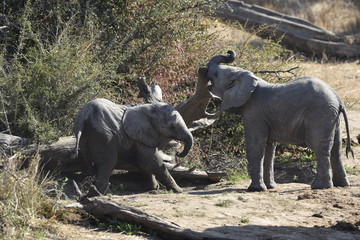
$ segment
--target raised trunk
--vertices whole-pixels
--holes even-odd
[[[213,65],[217,65],[221,63],[231,63],[235,60],[236,54],[234,51],[230,50],[227,52],[228,54],[227,56],[223,55],[219,55],[215,56],[210,60],[208,64],[208,68],[209,68]]]

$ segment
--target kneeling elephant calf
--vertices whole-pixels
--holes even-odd
[[[101,193],[105,193],[108,187],[111,173],[119,164],[127,163],[139,166],[149,178],[152,188],[159,188],[157,179],[168,188],[176,192],[181,192],[182,190],[176,183],[164,165],[158,150],[174,139],[184,142],[184,150],[176,155],[180,157],[185,157],[190,150],[193,144],[193,137],[179,113],[174,108],[167,104],[163,103],[158,103],[134,105],[119,105],[105,99],[96,99],[83,106],[75,120],[74,129],[76,140],[76,145],[74,149],[73,157],[77,157],[79,148],[82,155],[91,171],[95,171],[96,179],[95,185]]]
[[[248,191],[260,191],[275,187],[274,174],[274,159],[276,142],[290,144],[305,145],[313,150],[317,159],[317,175],[311,186],[314,189],[329,188],[335,186],[350,186],[349,182],[342,163],[341,154],[341,140],[339,122],[339,115],[343,114],[345,121],[347,136],[346,156],[350,152],[352,153],[350,141],[348,122],[344,105],[337,93],[326,83],[314,77],[301,77],[283,84],[271,84],[257,77],[252,72],[236,67],[223,65],[219,63],[232,63],[235,58],[235,52],[229,51],[227,56],[221,55],[215,56],[209,61],[207,75],[211,83],[209,91],[222,99],[221,111],[226,111],[242,115],[244,123],[246,150],[250,174],[252,181]]]

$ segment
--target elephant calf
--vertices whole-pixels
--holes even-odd
[[[240,68],[219,64],[234,62],[236,52],[230,51],[228,56],[220,55],[214,57],[209,61],[207,75],[211,82],[209,91],[222,99],[221,111],[226,111],[242,115],[244,123],[246,151],[252,183],[248,188],[249,191],[260,191],[275,187],[273,168],[276,142],[288,144],[305,145],[313,150],[317,159],[317,175],[311,187],[315,189],[329,188],[335,186],[349,186],[349,182],[342,163],[341,154],[341,140],[339,122],[339,115],[343,114],[345,121],[347,136],[346,156],[351,150],[348,122],[344,105],[337,93],[328,85],[319,79],[312,77],[301,77],[283,84],[271,84],[255,76],[252,72]]]
[[[96,178],[95,186],[101,193],[105,193],[108,187],[111,173],[119,164],[127,163],[139,166],[149,178],[152,188],[159,188],[157,179],[168,188],[176,192],[181,192],[182,190],[176,183],[164,165],[159,150],[171,140],[175,139],[184,142],[184,147],[183,151],[176,154],[180,157],[185,157],[190,150],[193,144],[193,139],[192,135],[181,116],[174,108],[167,104],[163,103],[142,104],[133,106],[127,105],[119,105],[105,99],[96,99],[84,105],[75,119],[74,132],[76,139],[76,145],[73,153],[73,157],[77,157],[79,148],[81,153],[90,169],[95,172]]]

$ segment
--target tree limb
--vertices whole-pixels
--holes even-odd
[[[141,225],[143,228],[157,231],[157,235],[165,239],[173,239],[178,240],[187,239],[200,240],[204,239],[215,240],[215,239],[219,240],[224,238],[218,237],[216,233],[201,233],[188,229],[183,228],[175,223],[169,222],[156,216],[148,214],[139,209],[121,203],[104,196],[96,196],[92,197],[87,197],[83,198],[80,202],[82,206],[81,208],[90,214],[101,220],[107,220],[115,218],[124,221],[131,223]]]
[[[277,74],[282,73],[290,73],[295,76],[295,73],[291,72],[294,70],[299,68],[298,66],[296,67],[294,67],[287,70],[267,70],[259,71],[255,71],[252,73],[259,74],[273,73],[276,74],[279,78],[279,75]]]

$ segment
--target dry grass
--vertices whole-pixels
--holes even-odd
[[[60,209],[55,206],[54,201],[45,192],[51,188],[56,194],[57,184],[47,176],[41,176],[41,171],[39,168],[39,156],[35,155],[30,161],[29,166],[25,169],[21,168],[25,158],[19,152],[11,156],[2,156],[0,159],[0,233],[0,239],[39,239],[49,235],[53,230],[49,221],[44,219],[58,219],[62,217],[63,213]]]
[[[356,0],[304,0],[300,1],[296,0],[289,0],[285,1],[279,0],[245,0],[244,2],[251,4],[256,4],[283,13],[305,19],[323,28],[338,34],[345,34],[343,35],[360,33],[360,16],[359,12],[360,8],[360,3]]]
[[[355,62],[349,63],[340,62],[336,63],[331,63],[323,64],[311,62],[306,62],[301,64],[302,74],[300,75],[305,75],[314,76],[319,78],[330,84],[339,94],[344,100],[349,102],[348,108],[360,109],[360,70],[359,63]]]

